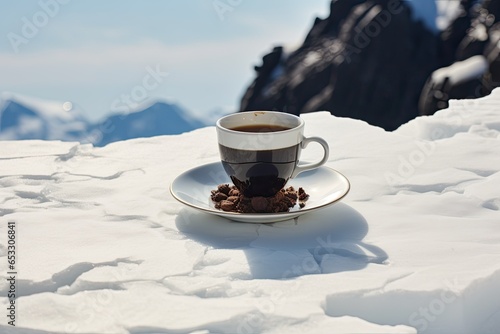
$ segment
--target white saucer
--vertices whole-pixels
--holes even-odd
[[[231,181],[225,172],[221,163],[217,162],[204,165],[188,170],[177,177],[172,183],[170,187],[170,191],[173,197],[182,203],[195,209],[199,210],[235,221],[251,223],[269,223],[291,219],[306,213],[311,212],[335,203],[340,200],[349,192],[350,184],[348,180],[345,176],[333,169],[323,166],[311,171],[307,171],[300,174],[295,178],[288,181],[287,186],[292,186],[297,189],[302,186],[309,195],[309,198],[306,203],[305,207],[301,209],[297,206],[292,208],[290,212],[278,213],[253,213],[249,214],[226,212],[216,209],[210,198],[210,191],[216,189],[219,184],[226,183],[232,185]]]

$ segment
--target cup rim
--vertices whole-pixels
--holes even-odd
[[[277,111],[255,110],[257,111],[246,111],[233,113],[222,117],[218,119],[216,123],[216,127],[220,130],[230,133],[235,134],[243,134],[247,136],[257,136],[268,135],[285,134],[296,131],[304,127],[305,123],[303,119],[296,115],[283,112]],[[286,130],[271,132],[246,132],[233,130],[223,126],[221,123],[228,118],[235,117],[247,114],[251,114],[254,113],[262,113],[279,115],[281,117],[289,117],[294,119],[298,121],[298,125],[292,128]]]

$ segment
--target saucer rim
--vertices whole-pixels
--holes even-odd
[[[347,186],[343,194],[339,198],[324,204],[308,208],[306,207],[297,211],[289,212],[267,213],[248,213],[228,212],[215,209],[209,209],[192,204],[180,198],[174,193],[173,186],[176,181],[181,177],[190,173],[194,170],[205,167],[218,165],[222,167],[222,163],[220,162],[213,162],[200,165],[187,170],[178,175],[171,182],[169,187],[170,193],[177,201],[191,208],[230,219],[231,217],[238,218],[246,218],[258,220],[262,218],[281,218],[292,219],[300,215],[308,213],[334,204],[346,197],[351,188],[351,183],[347,177],[336,169],[326,166],[321,166],[317,169],[328,169],[341,176],[346,182]],[[300,174],[296,177],[300,179]],[[258,222],[263,223],[263,220]]]

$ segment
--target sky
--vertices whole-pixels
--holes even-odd
[[[315,16],[328,16],[329,0],[142,0],[26,0],[20,1],[0,0],[0,92],[11,92],[49,100],[69,101],[80,108],[89,120],[98,120],[111,112],[132,110],[150,101],[160,99],[178,103],[195,114],[201,115],[223,108],[237,111],[242,94],[254,77],[253,66],[261,64],[261,58],[276,45],[299,45],[312,25]]]

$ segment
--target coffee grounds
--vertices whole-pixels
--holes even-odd
[[[229,212],[244,213],[270,213],[287,212],[298,203],[300,208],[304,207],[309,196],[301,186],[297,191],[291,186],[285,189],[281,189],[277,194],[271,197],[246,197],[234,186],[230,186],[227,184],[220,184],[217,189],[211,191],[211,199],[214,203],[216,209],[218,209]]]

